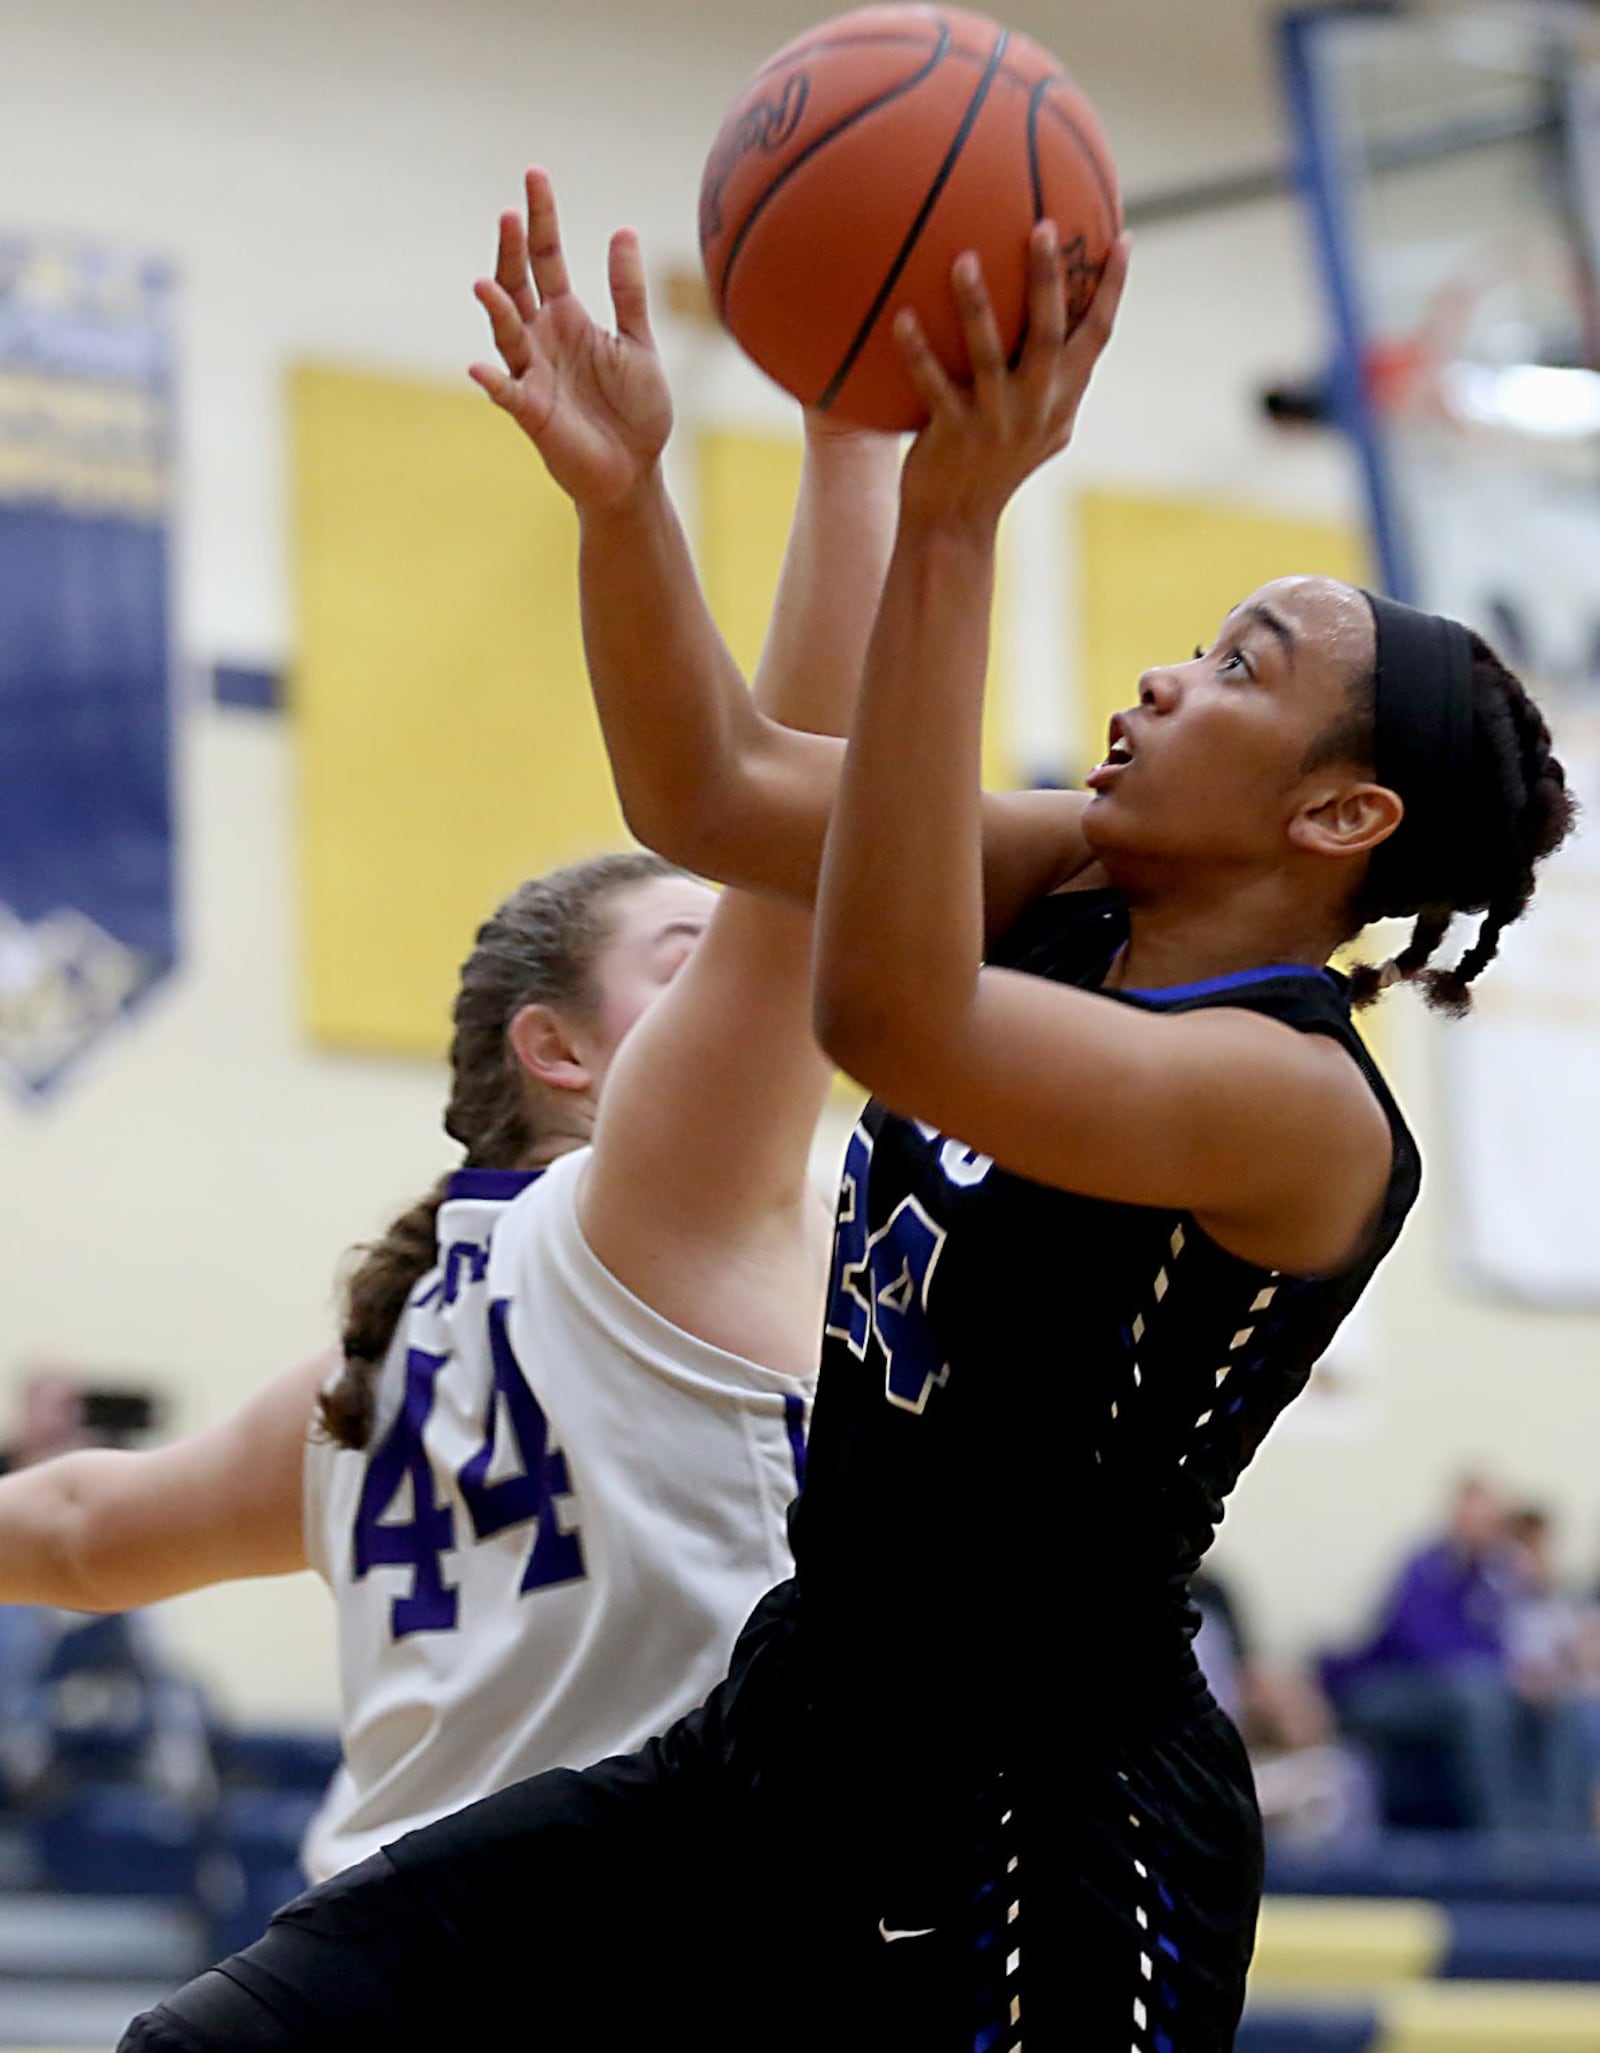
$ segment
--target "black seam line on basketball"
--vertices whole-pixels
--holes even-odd
[[[1045,218],[1042,173],[1038,143],[1039,115],[1044,96],[1055,80],[1045,79],[1038,82],[1030,95],[1025,124],[1025,134],[1034,224],[1038,224]],[[1024,320],[1008,364],[1011,370],[1017,369],[1026,348],[1031,320]]]
[[[1097,154],[1090,146],[1076,122],[1066,110],[1047,105],[1047,96],[1058,77],[1039,80],[1030,96],[1025,128],[1034,220],[1036,224],[1045,218],[1045,203],[1039,147],[1039,126],[1042,114],[1048,112],[1072,137],[1084,162],[1088,165],[1100,191],[1112,236],[1120,231],[1120,209],[1101,176]],[[1028,326],[1025,322],[1010,368],[1016,368],[1026,344]]]
[[[1067,109],[1045,102],[1043,112],[1067,129],[1076,143],[1093,176],[1102,198],[1113,239],[1122,232],[1122,214],[1120,197],[1105,180],[1098,150],[1094,147],[1073,115]],[[1046,88],[1058,80],[1043,81]]]
[[[806,146],[778,175],[749,210],[729,250],[715,294],[718,313],[725,320],[732,275],[739,256],[752,228],[775,196],[812,157],[848,129],[916,87],[935,70],[948,51],[951,40],[949,28],[941,23],[938,42],[921,68],[872,101],[852,111]]]
[[[1011,32],[1001,28],[987,64],[944,159],[905,238],[873,302],[836,373],[816,403],[817,410],[826,411],[839,394],[909,260],[916,243],[950,177],[989,92]]]
[[[1036,224],[1044,218],[1044,197],[1038,145],[1038,131],[1039,111],[1043,97],[1052,81],[1044,80],[1037,84],[1030,96],[1025,128],[1034,220]]]

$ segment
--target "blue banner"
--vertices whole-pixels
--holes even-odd
[[[25,1095],[44,1093],[172,967],[176,954],[168,597],[172,438],[170,290],[165,271],[146,260],[43,241],[0,238],[0,1076]]]

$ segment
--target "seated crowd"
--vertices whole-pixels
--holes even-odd
[[[1565,1590],[1554,1563],[1550,1515],[1537,1506],[1514,1506],[1493,1482],[1471,1475],[1455,1487],[1438,1533],[1403,1559],[1374,1609],[1372,1625],[1354,1645],[1324,1653],[1311,1671],[1274,1666],[1257,1658],[1227,1582],[1208,1571],[1193,1589],[1203,1619],[1197,1647],[1214,1693],[1235,1718],[1250,1748],[1267,1823],[1303,1838],[1352,1838],[1385,1826],[1498,1832],[1591,1833],[1600,1825],[1600,1590]]]

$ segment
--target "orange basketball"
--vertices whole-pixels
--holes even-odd
[[[716,308],[730,332],[757,364],[802,402],[857,424],[884,429],[915,429],[927,413],[903,369],[891,322],[900,306],[914,306],[938,355],[953,375],[965,380],[970,370],[950,288],[951,264],[967,248],[979,253],[1008,351],[1020,345],[1026,321],[1027,244],[1031,226],[1046,215],[1058,226],[1071,320],[1080,319],[1091,300],[1122,219],[1115,171],[1099,121],[1086,98],[1055,59],[1031,41],[977,14],[936,5],[879,5],[841,15],[791,42],[754,74],[733,103],[707,159],[698,206],[702,258]]]

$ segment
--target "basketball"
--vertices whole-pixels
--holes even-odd
[[[951,264],[967,248],[978,252],[1008,354],[1020,346],[1027,315],[1027,243],[1033,223],[1048,216],[1059,228],[1070,322],[1082,319],[1122,221],[1115,169],[1097,115],[1059,62],[1036,44],[976,13],[938,6],[880,4],[838,16],[789,43],[755,73],[733,102],[709,154],[700,191],[699,232],[706,277],[721,320],[752,360],[804,404],[866,428],[910,430],[927,414],[903,367],[891,324],[901,306],[914,307],[934,349],[952,376],[965,381],[970,370],[950,286]]]

